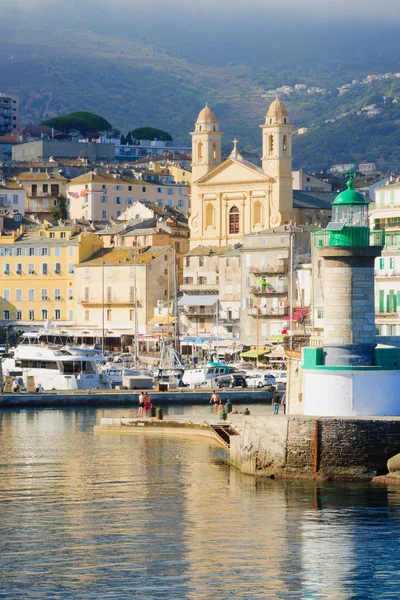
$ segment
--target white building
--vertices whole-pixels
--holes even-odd
[[[385,246],[380,257],[375,260],[375,287],[376,321],[377,330],[380,335],[400,335],[400,177],[392,183],[388,182],[382,187],[378,188],[375,192],[375,202],[370,211],[370,224],[371,230],[385,230]]]
[[[300,169],[300,170],[292,172],[293,180],[293,190],[316,191],[332,191],[332,187],[331,184],[316,177]]]
[[[68,183],[67,190],[68,212],[70,218],[93,220],[101,220],[120,217],[126,210],[137,202],[151,202],[173,208],[178,208],[183,212],[187,213],[189,209],[189,187],[181,184],[156,184],[102,172],[91,171],[75,178]]]
[[[5,180],[5,181],[0,182],[0,214],[13,213],[25,214],[25,189],[19,185],[16,181]]]

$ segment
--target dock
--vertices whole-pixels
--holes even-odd
[[[101,418],[100,424],[94,427],[94,433],[144,435],[158,435],[171,437],[182,436],[188,436],[193,437],[198,436],[210,438],[225,448],[229,450],[231,437],[241,435],[241,429],[242,415],[234,415],[236,418],[228,421],[219,420],[218,418],[205,420],[202,416],[188,415],[184,416],[180,415],[175,417],[169,415],[167,420],[159,420],[155,418]]]

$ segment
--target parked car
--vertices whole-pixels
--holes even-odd
[[[247,387],[258,388],[262,388],[276,385],[275,378],[269,373],[255,373],[247,376],[246,379]]]
[[[275,382],[278,383],[285,383],[286,385],[287,377],[287,371],[273,371],[272,373],[275,379]]]
[[[217,387],[220,388],[226,387],[231,388],[239,387],[246,388],[247,386],[245,377],[243,375],[233,374],[230,374],[221,376],[217,380]]]

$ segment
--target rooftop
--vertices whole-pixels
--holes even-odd
[[[105,172],[95,173],[94,171],[90,171],[70,180],[69,185],[82,185],[92,183],[116,184],[135,185],[143,185],[143,182],[137,180],[124,177],[115,177],[111,174]],[[147,183],[146,181],[146,185],[154,185]]]
[[[147,248],[139,247],[127,249],[102,249],[95,253],[90,258],[79,265],[85,267],[91,266],[112,265],[139,265],[148,263],[155,258],[170,248],[170,246],[148,246]]]
[[[28,171],[30,172],[24,172],[17,175],[17,179],[20,181],[29,181],[33,180],[36,181],[68,181],[63,175],[56,173],[35,173]]]
[[[232,250],[232,247],[229,245],[225,246],[198,246],[194,248],[184,255],[187,257],[196,256],[213,256],[215,255],[220,256]]]
[[[293,190],[293,208],[300,209],[320,209],[331,210],[333,202],[338,194],[335,192],[313,191]]]

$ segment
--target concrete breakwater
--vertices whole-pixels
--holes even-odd
[[[230,462],[244,473],[285,478],[330,479],[369,481],[378,475],[387,474],[387,461],[400,452],[400,418],[384,418],[370,417],[350,418],[286,416],[275,416],[258,417],[244,417],[242,424],[242,435],[232,438],[230,446]]]
[[[138,404],[138,396],[141,390],[129,391],[116,391],[108,390],[104,391],[94,390],[75,392],[53,392],[38,394],[25,393],[17,394],[0,394],[0,408],[13,407],[54,407],[77,406],[98,406],[131,405],[135,408]],[[208,404],[211,395],[210,391],[187,390],[181,391],[157,392],[150,391],[152,404],[156,406],[164,406],[174,404],[190,405],[195,404]],[[246,404],[259,403],[266,403],[271,401],[271,394],[264,391],[230,390],[225,392],[218,392],[224,403],[229,399],[234,403]]]

